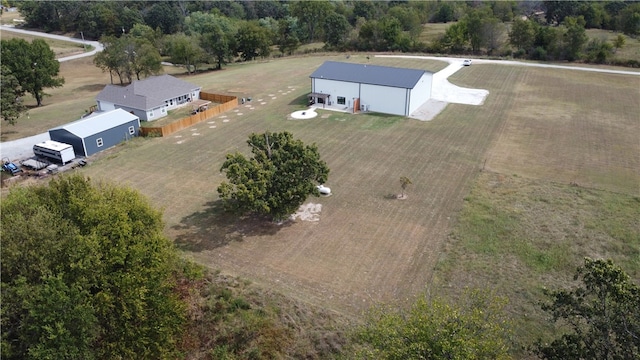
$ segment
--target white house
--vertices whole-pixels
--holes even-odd
[[[167,115],[167,111],[183,105],[193,100],[199,99],[201,87],[165,74],[165,75],[150,77],[142,80],[136,81],[125,87],[113,85],[107,85],[96,97],[99,112],[100,111],[108,111],[120,108],[134,114],[144,121],[151,121],[156,120]]]
[[[433,73],[425,70],[398,68],[365,64],[346,63],[327,61],[310,75],[312,93],[308,95],[313,102],[352,109],[356,105],[356,110],[377,112],[397,115],[408,116],[429,99],[431,95]]]

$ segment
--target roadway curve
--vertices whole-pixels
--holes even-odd
[[[64,41],[72,42],[92,46],[94,49],[91,51],[75,55],[59,58],[58,61],[61,62],[72,60],[83,57],[92,56],[104,49],[103,45],[100,42],[96,41],[83,40],[69,37],[46,33],[28,30],[19,29],[12,26],[0,25],[0,30],[13,32],[42,37]]]
[[[33,145],[50,139],[49,132],[7,142],[0,142],[0,153],[3,158],[8,158],[12,160],[21,160],[33,156],[32,149]],[[80,54],[59,58],[58,61],[61,62],[72,60],[84,57],[92,56],[104,49],[103,45],[97,41],[90,41],[57,35],[34,31],[20,29],[10,26],[0,25],[0,30],[13,32],[42,37],[88,45],[92,46],[93,50],[88,52],[84,52]]]

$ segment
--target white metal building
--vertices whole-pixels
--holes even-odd
[[[312,92],[309,96],[313,101],[333,106],[344,107],[344,109],[353,109],[356,105],[356,111],[368,111],[407,116],[417,109],[430,98],[432,85],[433,73],[425,70],[388,67],[384,66],[327,61],[310,75]]]

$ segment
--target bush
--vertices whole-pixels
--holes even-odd
[[[536,47],[532,53],[531,55],[531,59],[536,60],[541,60],[545,61],[548,59],[548,55],[547,50],[542,47]]]
[[[519,49],[513,53],[513,57],[516,58],[525,58],[526,56],[527,55],[525,50],[523,49]]]

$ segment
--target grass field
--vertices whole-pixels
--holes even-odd
[[[485,65],[464,69],[451,79],[458,84],[488,89],[491,93],[483,107],[451,105],[433,122],[420,122],[397,117],[322,112],[317,119],[303,121],[286,119],[289,113],[302,108],[300,99],[309,91],[308,73],[319,64],[336,56],[291,58],[230,67],[220,72],[195,76],[191,79],[207,87],[254,97],[252,103],[169,138],[137,140],[86,169],[88,175],[107,178],[137,187],[165,210],[168,233],[192,257],[205,264],[273,286],[289,294],[355,314],[372,302],[408,299],[428,287],[437,261],[480,169],[548,182],[573,183],[636,195],[639,173],[638,144],[632,141],[639,127],[632,114],[634,78],[614,78],[610,84],[592,90],[584,85],[589,82],[601,83],[604,75],[580,73],[559,75],[557,70]],[[237,150],[247,152],[244,141],[249,132],[289,130],[304,141],[316,143],[332,171],[328,184],[335,191],[333,197],[310,200],[323,205],[319,223],[299,222],[282,226],[231,219],[220,211],[215,188],[224,179],[218,171],[226,153]],[[398,66],[431,68],[440,66],[415,60],[375,59],[376,63]],[[389,195],[399,192],[399,176],[408,176],[413,183],[406,201],[391,200]],[[592,102],[585,99],[597,95],[614,102],[595,115]],[[561,79],[568,95],[564,97],[545,86],[548,78]],[[590,136],[604,141],[601,150],[594,149]],[[586,171],[573,171],[576,166]]]
[[[51,49],[55,54],[57,58],[83,53],[85,51],[89,51],[93,48],[89,46],[85,47],[81,44],[65,41],[56,40],[50,39],[45,40],[49,45]],[[9,31],[0,31],[0,38],[3,40],[9,40],[13,38],[19,38],[23,39],[28,42],[32,42],[36,38],[42,39],[42,37],[37,37],[23,34],[19,34]]]
[[[446,67],[443,62],[386,58],[319,54],[227,66],[225,70],[182,77],[210,91],[252,98],[251,103],[166,138],[136,139],[101,154],[91,165],[80,170],[86,175],[132,186],[150,198],[153,204],[164,210],[167,233],[184,251],[185,255],[226,274],[237,275],[300,300],[355,317],[373,303],[384,301],[403,304],[424,291],[456,297],[465,286],[487,288],[509,297],[520,340],[547,331],[537,306],[542,287],[566,286],[582,255],[614,257],[637,281],[640,277],[640,143],[636,140],[640,130],[638,77],[499,65],[476,65],[464,68],[449,79],[457,85],[490,90],[483,106],[450,105],[431,122],[371,114],[355,115],[323,111],[313,120],[292,120],[287,115],[303,108],[310,88],[309,74],[326,59],[435,70]],[[281,225],[234,218],[222,212],[215,188],[225,179],[219,170],[226,154],[233,151],[248,153],[245,140],[250,133],[287,130],[307,143],[316,143],[331,171],[327,185],[333,189],[333,196],[308,199],[322,206],[319,222],[298,221]],[[2,128],[2,138],[21,137],[79,117],[109,78],[84,59],[62,65],[68,80],[64,88],[53,89],[43,108],[32,109],[28,121],[21,119],[11,134]],[[392,199],[400,190],[400,176],[411,178],[407,200]]]

